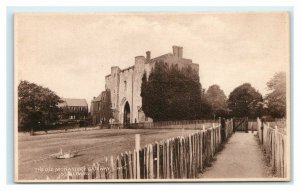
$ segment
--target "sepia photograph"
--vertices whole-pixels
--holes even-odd
[[[197,12],[141,12],[37,13],[16,12],[13,19],[14,55],[14,178],[15,183],[62,182],[169,182],[272,181],[291,181],[290,94],[290,55],[290,11],[199,11]]]

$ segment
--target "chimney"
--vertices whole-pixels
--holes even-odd
[[[151,53],[152,52],[148,51],[146,53],[146,61],[149,61],[151,58]]]
[[[183,54],[183,48],[179,46],[175,46],[171,47],[173,48],[173,54],[175,57],[182,58]]]
[[[173,48],[173,56],[178,57],[178,47],[176,46],[171,47]]]

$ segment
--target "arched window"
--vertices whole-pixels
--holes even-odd
[[[127,81],[124,81],[124,89],[126,93],[127,90]]]

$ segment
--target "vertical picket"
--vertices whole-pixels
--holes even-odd
[[[200,164],[200,171],[202,174],[203,170],[203,134],[204,134],[203,130],[201,131],[200,132],[199,142],[200,150],[199,148],[199,153],[200,157],[199,155],[200,160],[199,158]]]
[[[149,179],[153,179],[154,178],[154,174],[153,169],[154,168],[153,161],[154,163],[153,158],[153,146],[151,143],[149,146]]]
[[[167,175],[167,179],[170,179],[170,139],[167,139],[167,147],[166,151],[167,149],[166,158],[166,169],[167,173],[166,171]]]
[[[144,149],[142,148],[138,151],[139,153],[139,166],[140,172],[139,170],[140,178],[140,179],[144,179]]]
[[[170,164],[170,169],[169,167],[170,171],[170,177],[169,178],[173,179],[174,178],[173,167],[173,139],[170,139],[169,148],[170,162],[169,166]]]
[[[153,153],[153,179],[157,179],[157,157],[158,159],[157,154],[157,142],[156,142],[152,145]]]
[[[136,158],[136,172],[135,170],[136,174],[136,177],[134,178],[139,179],[140,179],[140,155],[139,157],[140,151],[139,153],[140,149],[140,134],[136,134],[135,137],[135,144],[136,156],[135,154]]]
[[[133,154],[133,179],[137,179],[137,153],[136,149],[134,149]]]
[[[159,178],[162,178],[163,180],[164,176],[164,143],[160,142],[160,144],[159,149],[160,147],[159,154],[160,154],[159,157],[160,158],[159,163]]]
[[[157,158],[156,156],[157,160],[157,171],[156,169],[157,173],[156,178],[159,179],[160,177],[160,145],[158,142],[156,145],[157,149],[156,147],[157,151]]]
[[[133,162],[132,163],[133,158],[132,160],[133,156],[132,154],[129,150],[128,157],[128,164],[129,178],[132,179],[133,179],[133,164],[132,166]]]
[[[144,167],[143,165],[144,171],[144,179],[147,179],[148,178],[147,174],[148,176],[148,169],[147,168],[148,162],[147,155],[148,157],[147,153],[148,151],[147,147],[145,147],[143,148],[144,152],[143,154],[144,158]]]

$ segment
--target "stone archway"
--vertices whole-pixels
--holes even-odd
[[[123,124],[130,124],[130,107],[128,101],[125,103],[124,110]]]

